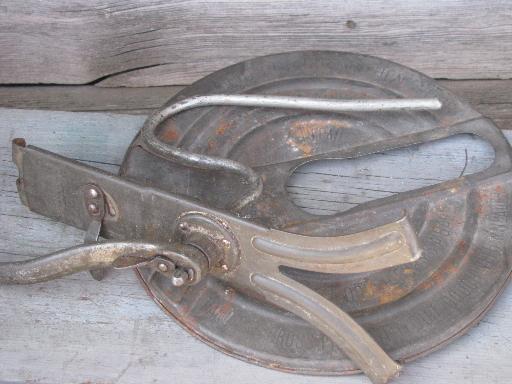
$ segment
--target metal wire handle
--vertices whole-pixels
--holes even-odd
[[[283,96],[218,94],[197,96],[185,99],[170,105],[150,115],[144,124],[141,133],[144,148],[157,155],[185,165],[206,170],[221,171],[229,171],[240,175],[251,187],[251,191],[233,206],[233,210],[239,210],[258,197],[262,190],[262,182],[253,169],[239,162],[230,159],[194,153],[163,142],[156,136],[156,128],[167,119],[184,111],[199,107],[216,106],[234,106],[268,108],[293,109],[339,113],[344,112],[365,112],[411,110],[439,110],[443,104],[436,98],[378,99],[363,99],[343,100],[297,97]]]

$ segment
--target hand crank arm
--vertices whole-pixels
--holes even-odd
[[[152,258],[167,258],[178,264],[187,264],[192,273],[191,282],[198,282],[206,271],[226,281],[232,285],[264,297],[269,301],[302,317],[329,337],[376,383],[383,383],[398,373],[399,367],[350,316],[323,297],[279,273],[279,266],[285,266],[314,271],[338,273],[356,273],[391,267],[414,261],[420,256],[415,235],[406,218],[386,225],[351,235],[327,237],[310,237],[269,229],[225,212],[210,208],[185,198],[139,184],[25,144],[23,140],[14,140],[13,145],[13,158],[19,170],[18,190],[23,203],[36,212],[85,230],[90,223],[89,208],[84,202],[83,185],[94,185],[106,199],[102,231],[104,237],[117,240],[132,239],[141,243],[111,243],[81,246],[23,263],[8,263],[1,266],[2,282],[28,283],[47,280],[79,271],[110,265],[123,258],[129,261],[118,264],[133,266]],[[185,247],[179,249],[151,244],[176,244],[180,242]],[[141,249],[142,257],[130,258],[137,250],[137,244]]]
[[[106,242],[75,246],[43,256],[24,261],[0,263],[0,284],[31,284],[56,279],[68,275],[87,270],[115,266],[132,267],[146,263],[158,256],[172,259],[178,251],[182,252],[182,249],[159,244],[139,242],[109,241]]]

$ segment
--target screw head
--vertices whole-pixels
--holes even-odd
[[[86,193],[87,193],[87,197],[93,199],[97,198],[99,195],[99,193],[97,189],[92,187],[88,189]]]
[[[168,266],[164,263],[159,263],[157,266],[158,270],[161,272],[167,272],[168,270]]]
[[[94,203],[90,203],[87,205],[87,209],[89,213],[94,215],[98,214],[100,210],[99,209],[98,205]]]
[[[180,287],[184,285],[187,281],[189,278],[189,276],[187,272],[181,268],[177,268],[174,272],[172,277],[171,278],[171,282],[173,286]]]

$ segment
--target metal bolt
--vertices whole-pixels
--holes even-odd
[[[164,263],[159,263],[157,266],[159,271],[163,272],[167,272],[168,270],[168,266]]]
[[[98,214],[100,210],[99,209],[98,205],[93,203],[89,203],[87,206],[87,209],[90,214],[94,215]]]
[[[86,193],[87,193],[87,197],[91,199],[96,199],[99,195],[99,194],[98,190],[94,188],[89,188],[91,189],[88,189]]]
[[[182,286],[186,283],[189,278],[189,276],[187,272],[181,268],[177,268],[174,272],[172,277],[171,280],[172,285],[178,287]]]

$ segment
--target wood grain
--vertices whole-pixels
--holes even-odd
[[[178,86],[115,88],[108,88],[93,86],[0,86],[0,108],[41,109],[45,110],[66,111],[101,112],[107,111],[128,114],[147,114],[159,107],[183,88],[183,86]]]
[[[343,378],[316,378],[281,373],[254,366],[223,355],[190,336],[160,310],[149,298],[132,273],[124,271],[111,274],[105,281],[97,283],[86,272],[35,286],[5,286],[0,288],[0,383],[92,383],[111,384],[168,383],[173,380],[183,384],[212,384],[227,381],[246,383],[295,383],[300,384],[369,383],[362,375]],[[116,170],[129,143],[142,124],[145,116],[130,116],[105,113],[80,113],[0,109],[0,243],[0,261],[19,260],[80,243],[83,238],[83,232],[31,213],[18,200],[15,184],[17,173],[10,159],[10,139],[23,136],[28,142],[112,171]],[[509,287],[486,317],[465,336],[439,351],[405,366],[404,373],[394,383],[442,384],[465,383],[506,383],[512,376],[512,351],[510,347],[512,291]],[[476,142],[450,143],[449,148],[430,148],[430,159],[413,156],[426,151],[404,152],[415,166],[431,167],[433,159],[441,156],[448,166],[438,168],[435,178],[443,177],[460,165],[461,150],[468,148],[475,158],[469,157],[474,167],[489,162],[487,148]],[[386,188],[403,183],[418,182],[417,175],[423,175],[425,182],[433,182],[425,169],[416,170],[415,179],[406,180],[394,170],[398,168],[390,155],[384,163],[391,176],[378,187]],[[364,185],[368,178],[362,173],[359,178],[351,178],[351,185]],[[329,191],[327,184],[318,179],[313,184],[321,192]],[[322,168],[306,173],[314,177]],[[512,139],[512,133],[506,132],[507,138]]]
[[[144,1],[116,0],[55,0],[44,2],[33,0],[3,0],[0,9],[0,84],[84,84],[94,82],[104,86],[151,86],[187,84],[217,69],[259,55],[302,49],[325,49],[372,54],[404,64],[437,78],[464,79],[512,78],[512,3],[499,0],[448,0],[440,2],[414,0],[312,1],[301,0],[217,1],[191,0],[173,1],[151,0]]]
[[[93,86],[0,86],[0,107],[7,108],[36,109],[71,111],[103,111],[133,114],[148,114],[159,107],[183,88],[183,86],[178,86],[115,88],[108,88]],[[440,84],[454,92],[457,96],[469,102],[477,111],[490,118],[502,129],[512,129],[512,80],[439,80]]]

